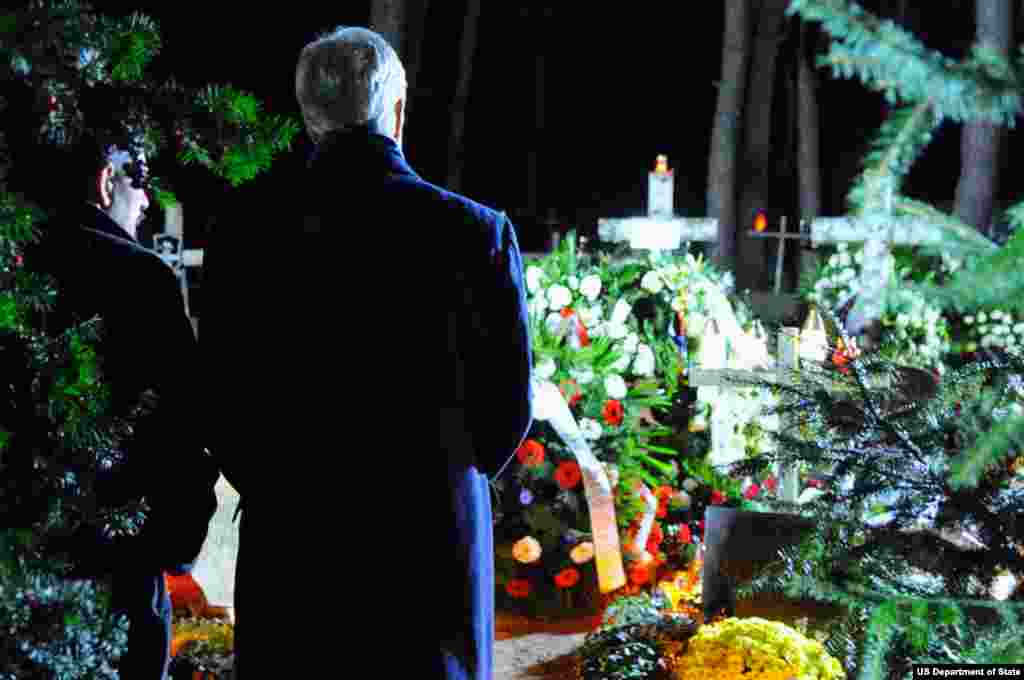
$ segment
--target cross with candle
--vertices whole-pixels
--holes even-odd
[[[654,172],[649,173],[648,192],[648,213],[646,217],[623,218],[599,218],[598,223],[598,235],[601,240],[609,243],[628,242],[632,248],[656,251],[673,251],[679,249],[683,242],[698,241],[717,242],[717,220],[712,218],[684,218],[675,216],[673,201],[674,184],[672,172],[668,167],[666,155],[658,155]]]

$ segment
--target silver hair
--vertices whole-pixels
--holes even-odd
[[[405,98],[407,85],[405,71],[396,52],[382,36],[366,28],[341,26],[303,47],[296,66],[295,87],[296,95],[308,132],[314,141],[318,141],[329,131],[365,124],[373,131],[393,137],[395,128],[395,103]]]

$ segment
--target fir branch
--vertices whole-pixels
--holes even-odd
[[[792,0],[787,14],[798,14],[806,21],[818,22],[834,39],[830,52],[818,62],[831,67],[836,77],[858,77],[867,87],[883,92],[890,103],[901,101],[917,104],[929,101],[938,118],[950,118],[958,122],[981,119],[1012,127],[1021,109],[1020,90],[1021,79],[1016,66],[993,50],[977,45],[967,60],[957,62],[926,46],[891,20],[883,20],[864,10],[862,6],[845,0]]]

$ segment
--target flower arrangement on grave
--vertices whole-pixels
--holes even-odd
[[[945,371],[942,357],[952,349],[950,321],[938,306],[931,304],[921,294],[901,286],[893,290],[887,310],[881,318],[882,332],[879,350],[883,355],[900,364]],[[834,251],[804,287],[804,298],[809,302],[834,310],[844,301],[858,292],[863,261],[863,247],[838,243]],[[896,275],[900,281],[911,282],[931,280],[935,273],[914,266],[916,260],[902,249],[898,249]]]
[[[672,547],[673,567],[682,569],[693,556],[693,544],[676,540],[687,534],[695,544],[703,505],[709,502],[741,502],[741,484],[705,465],[706,448],[680,453],[678,433],[690,430],[691,419],[684,400],[680,344],[699,347],[704,320],[726,311],[739,328],[722,288],[729,280],[695,258],[659,258],[621,265],[606,256],[578,256],[572,234],[555,253],[524,268],[534,350],[535,379],[556,387],[615,489],[615,507],[630,592],[652,588],[671,557],[661,546]],[[536,614],[590,606],[595,598],[594,546],[580,466],[574,455],[547,422],[537,418],[508,473],[495,482],[496,577],[501,605]],[[677,487],[684,475],[695,485],[690,491]],[[685,309],[696,322],[680,321],[680,312]],[[672,525],[662,522],[672,506]],[[686,530],[673,527],[686,522]]]
[[[234,627],[229,623],[209,619],[185,618],[175,621],[171,652],[172,658],[169,669],[170,677],[176,677],[183,672],[192,678],[192,673],[209,673],[218,678],[227,678],[234,666]]]
[[[710,625],[701,626],[690,640],[685,653],[679,659],[673,677],[679,680],[704,680],[708,678],[763,680],[832,680],[847,677],[840,662],[829,654],[821,643],[780,622],[751,617],[747,618],[728,618]]]

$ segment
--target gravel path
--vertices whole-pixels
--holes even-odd
[[[538,633],[495,640],[494,680],[570,680],[570,655],[582,645],[585,634],[553,634]]]

